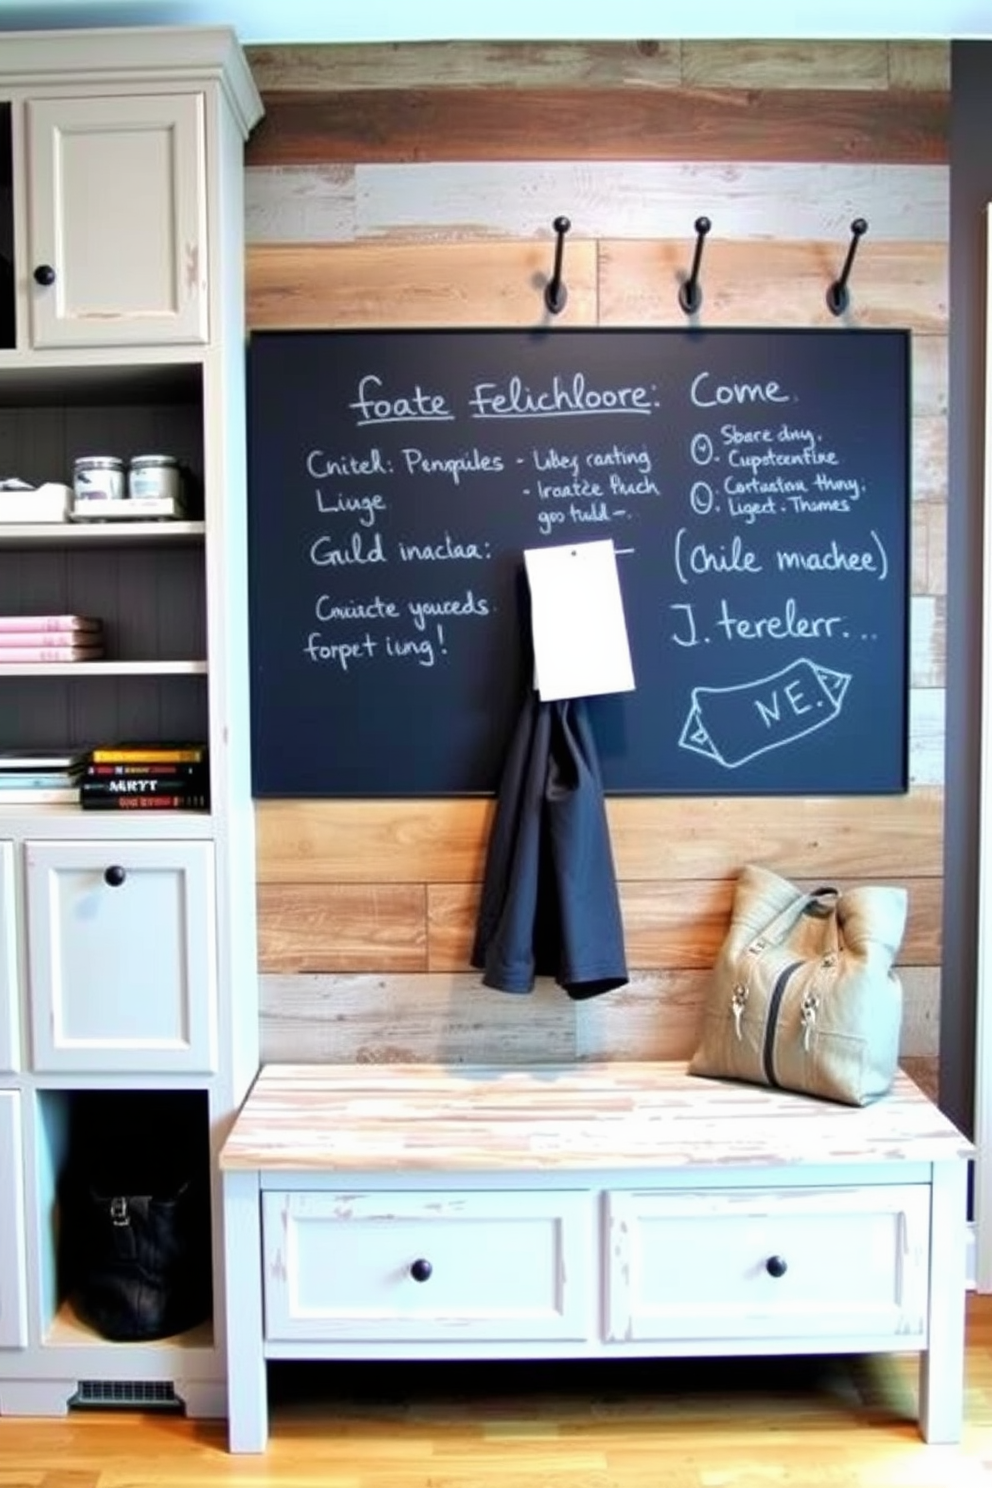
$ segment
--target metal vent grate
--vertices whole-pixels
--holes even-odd
[[[171,1383],[155,1381],[83,1380],[78,1383],[76,1392],[69,1401],[70,1408],[88,1408],[103,1409],[112,1408],[131,1409],[136,1408],[178,1411],[182,1409],[182,1403]]]

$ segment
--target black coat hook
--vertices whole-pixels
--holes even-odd
[[[851,239],[844,264],[839,278],[832,283],[827,292],[827,304],[832,314],[839,315],[847,309],[849,302],[847,283],[853,264],[860,238],[866,233],[868,226],[866,219],[858,217],[851,222]]]
[[[564,237],[572,225],[567,217],[560,216],[554,220],[553,226],[557,236],[552,277],[545,287],[544,296],[546,307],[553,314],[558,314],[565,306],[567,299],[567,290],[562,280],[562,266]]]
[[[711,221],[706,217],[702,216],[696,219],[694,226],[697,236],[689,278],[679,287],[679,303],[685,313],[690,314],[698,310],[702,302],[702,291],[698,282],[704,240],[711,228]]]

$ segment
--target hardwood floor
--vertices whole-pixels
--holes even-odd
[[[608,1488],[905,1488],[975,1488],[992,1484],[992,1295],[969,1300],[965,1427],[960,1447],[928,1447],[919,1440],[915,1419],[916,1359],[908,1356],[842,1358],[491,1365],[284,1365],[271,1371],[272,1437],[265,1456],[229,1456],[222,1422],[190,1422],[173,1414],[75,1412],[62,1421],[0,1420],[0,1488],[258,1488]]]

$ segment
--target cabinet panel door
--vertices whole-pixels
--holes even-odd
[[[26,843],[30,1014],[34,1068],[40,1071],[148,1072],[212,1072],[216,1066],[216,974],[213,851],[211,844],[199,842],[44,842]]]
[[[23,1191],[23,1168],[20,1093],[15,1091],[1,1091],[0,1096],[0,1347],[24,1347],[27,1343],[25,1213]]]
[[[614,1193],[609,1199],[608,1337],[613,1340],[785,1340],[859,1349],[897,1339],[917,1348],[926,1335],[930,1209],[930,1189],[922,1185],[871,1188],[736,1190],[684,1193]]]
[[[203,342],[207,337],[207,252],[204,175],[203,100],[196,94],[170,96],[50,99],[28,103],[29,177],[29,240],[33,343],[36,348],[50,347]],[[38,282],[48,268],[54,275],[50,283]]]
[[[270,1192],[262,1195],[266,1333],[268,1340],[429,1341],[516,1339],[587,1340],[596,1291],[591,1241],[593,1206],[584,1192],[406,1193]]]
[[[0,842],[0,1071],[10,1073],[20,1068],[19,1047],[19,1025],[18,917],[14,881],[14,848],[12,842]]]

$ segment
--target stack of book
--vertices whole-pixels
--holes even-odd
[[[0,811],[7,805],[74,805],[80,802],[80,778],[85,756],[73,751],[40,749],[0,751]]]
[[[38,615],[8,616],[0,615],[0,664],[22,663],[62,663],[95,660],[104,657],[102,622],[96,618],[71,614],[42,614]]]
[[[79,801],[84,809],[109,810],[205,810],[209,808],[209,768],[207,747],[199,743],[156,744],[123,744],[96,747],[87,754],[81,778]]]

